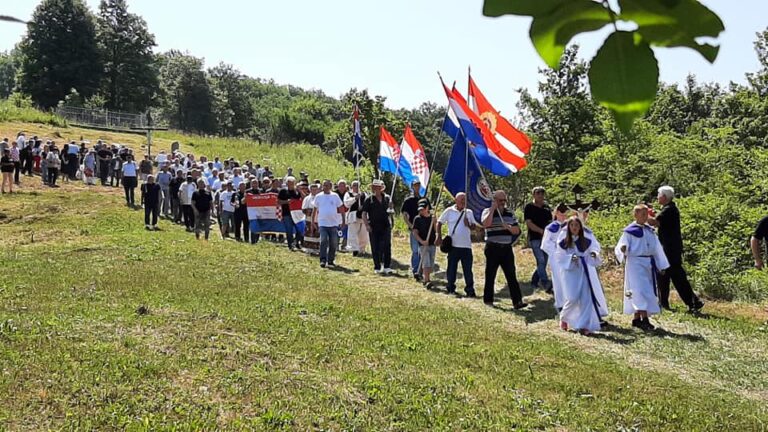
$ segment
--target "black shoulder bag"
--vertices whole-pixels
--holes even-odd
[[[459,223],[462,223],[463,215],[466,210],[462,210],[456,224],[451,232],[451,234],[442,239],[442,244],[441,242],[440,248],[441,252],[445,253],[449,253],[453,248],[452,243],[452,235],[454,235]]]

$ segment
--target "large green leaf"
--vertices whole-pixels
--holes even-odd
[[[548,14],[557,8],[567,3],[572,0],[485,0],[483,8],[483,15],[491,17],[497,17],[505,15],[519,15],[536,17]]]
[[[651,105],[657,92],[659,73],[657,61],[648,43],[638,37],[632,32],[617,31],[610,35],[591,62],[589,80],[593,97],[603,106],[611,110],[621,130],[625,132],[629,131],[635,119],[645,114]]]
[[[535,17],[530,29],[530,37],[540,56],[551,67],[556,69],[559,65],[559,61],[567,45],[573,37],[580,33],[599,30],[606,25],[612,23],[609,11],[599,4],[591,0],[569,0],[568,2],[559,6],[549,14]]]
[[[714,62],[719,52],[719,47],[708,44],[696,42],[696,38],[705,37],[718,37],[724,29],[724,24],[716,14],[696,0],[618,0],[621,7],[620,19],[635,22],[638,26],[638,32],[643,38],[654,46],[669,47],[688,47],[697,51],[710,62]]]

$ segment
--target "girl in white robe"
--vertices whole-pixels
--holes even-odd
[[[601,289],[597,275],[596,269],[601,263],[599,242],[586,237],[581,220],[577,217],[571,217],[568,221],[567,230],[564,238],[560,241],[555,255],[555,259],[559,268],[563,294],[563,306],[560,314],[561,326],[564,330],[573,329],[585,334],[600,330],[601,326],[601,314],[595,290]]]
[[[625,228],[615,250],[616,257],[620,263],[626,261],[624,284],[624,313],[634,315],[632,325],[643,330],[651,330],[655,328],[651,323],[648,316],[660,313],[659,301],[657,294],[657,273],[668,268],[669,263],[653,228],[646,224],[648,217],[648,208],[643,205],[639,205],[634,208],[635,221]]]
[[[565,213],[557,209],[555,215],[555,220],[545,228],[541,244],[541,248],[550,258],[548,261],[552,276],[552,287],[554,299],[554,305],[559,314],[563,306],[564,296],[562,289],[562,282],[560,276],[560,270],[557,262],[554,258],[556,253],[561,232],[564,232],[566,225],[565,221],[566,217]]]
[[[597,275],[597,271],[595,267],[590,267],[588,271],[592,274],[593,288],[593,292],[597,302],[601,326],[606,326],[609,324],[603,319],[609,315],[608,305],[607,302],[602,285]],[[593,242],[597,250],[601,250],[601,246],[594,234],[586,225],[586,219],[589,213],[579,213],[577,216],[581,222],[584,233],[584,237]],[[562,229],[559,234],[556,244],[558,244],[565,239],[567,233],[567,229]]]

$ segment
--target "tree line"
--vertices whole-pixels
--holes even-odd
[[[318,90],[308,90],[245,75],[232,65],[222,63],[206,69],[204,59],[176,50],[154,53],[155,39],[143,17],[129,12],[126,0],[102,0],[95,13],[81,0],[43,0],[35,10],[21,42],[10,52],[0,54],[0,97],[7,97],[16,92],[30,99],[35,106],[47,110],[59,105],[80,106],[138,113],[150,111],[155,119],[173,128],[191,133],[250,138],[273,143],[304,142],[319,146],[341,157],[351,159],[351,113],[355,104],[360,106],[368,160],[376,161],[378,147],[378,129],[381,124],[391,125],[395,132],[409,122],[430,152],[446,153],[445,144],[438,131],[446,109],[427,102],[413,110],[393,110],[385,108],[386,97],[370,95],[367,90],[351,89],[339,98],[331,97]],[[448,158],[445,153],[439,162]]]

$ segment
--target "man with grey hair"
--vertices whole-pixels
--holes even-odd
[[[691,313],[697,313],[703,308],[704,304],[693,291],[682,264],[683,244],[681,233],[680,213],[674,201],[675,191],[671,186],[663,186],[658,189],[658,201],[662,208],[655,218],[649,218],[648,222],[658,228],[658,235],[665,254],[670,264],[669,268],[659,275],[658,282],[658,294],[660,305],[663,309],[671,310],[669,303],[670,282],[674,283],[675,289]]]

